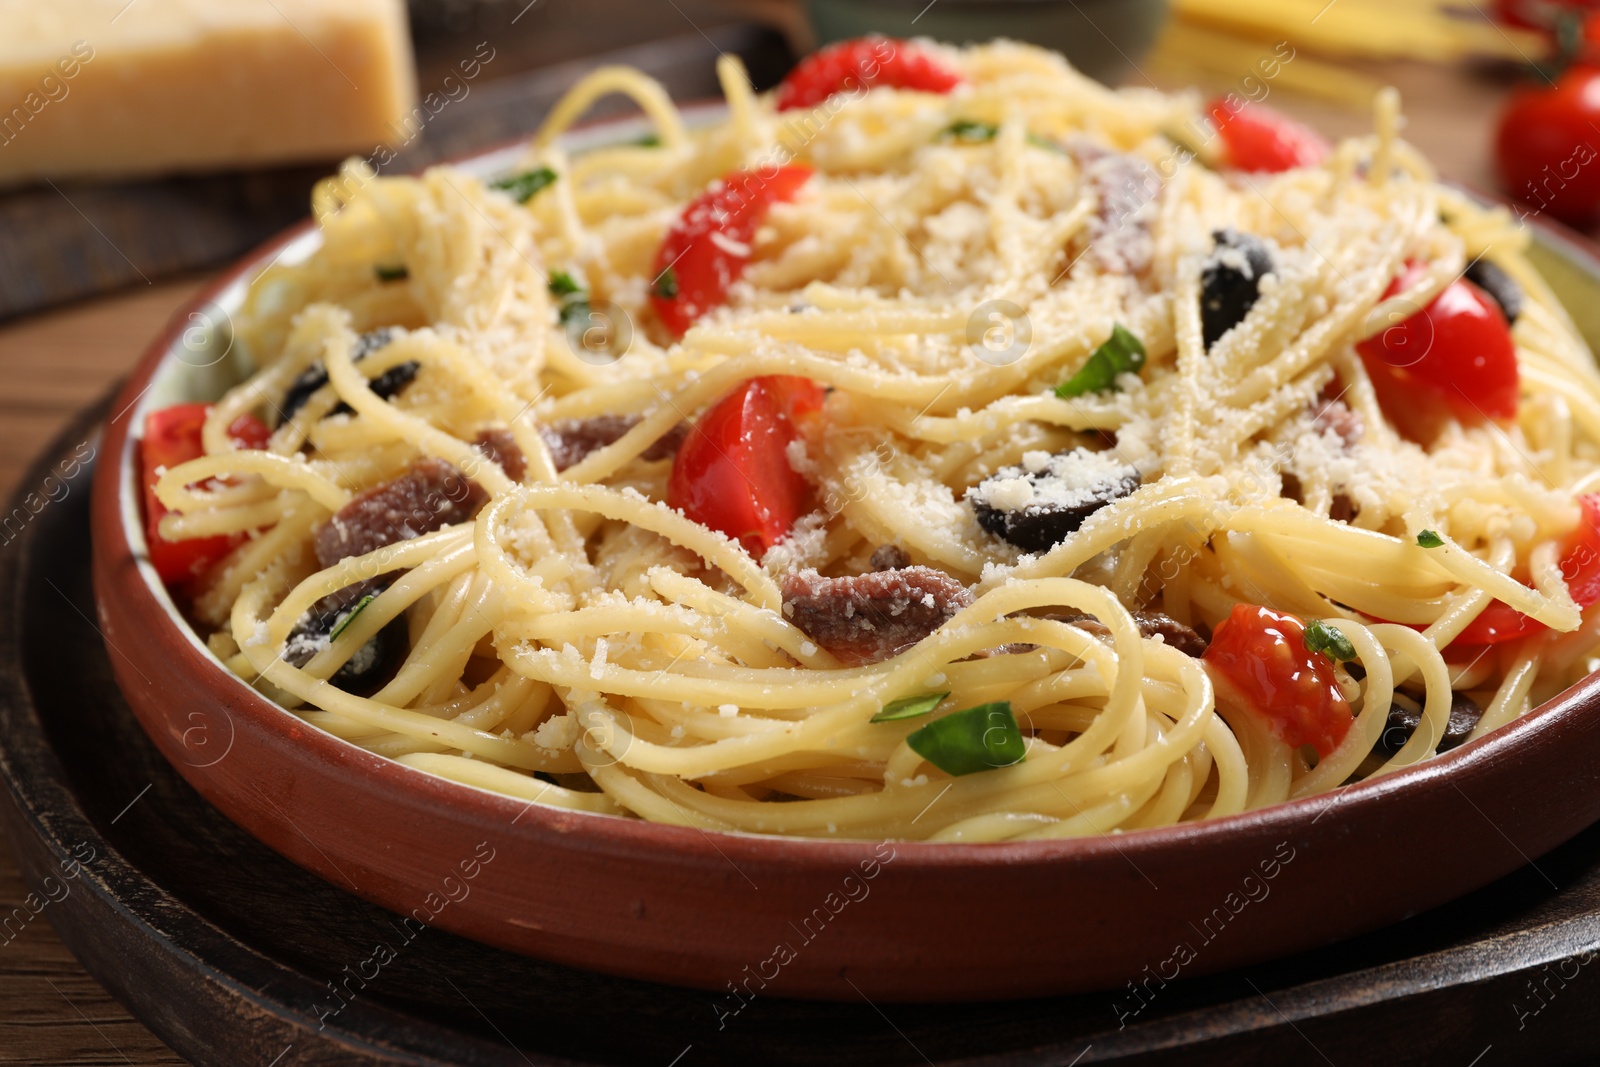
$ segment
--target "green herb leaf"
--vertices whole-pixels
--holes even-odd
[[[339,620],[329,634],[330,642],[338,639],[341,634],[345,631],[360,613],[376,598],[376,594],[367,594],[355,604],[353,608]]]
[[[979,143],[991,140],[997,135],[999,127],[991,123],[964,119],[953,122],[940,132],[939,139],[944,140],[957,140],[967,143]]]
[[[1034,133],[1027,133],[1026,142],[1030,145],[1060,154],[1065,154],[1064,148],[1055,141]]]
[[[581,321],[588,318],[592,309],[591,305],[586,296],[578,296],[563,301],[560,306],[558,317],[561,324],[565,326],[575,321]]]
[[[653,132],[642,135],[634,140],[631,144],[638,147],[658,147],[662,144],[659,135]]]
[[[669,266],[663,270],[654,283],[653,290],[655,295],[662,299],[670,300],[676,298],[679,292],[678,283],[674,269]]]
[[[897,699],[885,705],[880,712],[874,715],[870,721],[875,723],[901,720],[918,717],[931,713],[943,700],[949,696],[949,692],[940,692]]]
[[[1137,373],[1146,362],[1146,351],[1141,340],[1119,324],[1114,326],[1110,338],[1095,350],[1086,363],[1067,381],[1058,386],[1055,391],[1058,397],[1068,399],[1088,393],[1105,391],[1116,388],[1116,377],[1123,373]]]
[[[1428,548],[1438,548],[1443,546],[1445,542],[1435,531],[1425,529],[1416,537],[1416,542],[1419,547]]]
[[[564,325],[587,318],[591,309],[587,291],[582,288],[568,272],[560,271],[551,274],[548,285],[549,291],[558,298],[559,308],[559,321]]]
[[[378,281],[386,283],[403,280],[409,278],[409,271],[407,266],[403,264],[395,265],[380,265],[374,266],[374,273]]]
[[[1308,651],[1325,653],[1334,660],[1347,661],[1355,659],[1357,655],[1354,646],[1338,627],[1323,621],[1315,621],[1306,627],[1303,637],[1304,646]]]
[[[1012,765],[1024,760],[1026,749],[1019,727],[1008,702],[994,702],[955,712],[931,722],[907,737],[907,743],[913,750],[946,773],[959,776]]]
[[[555,171],[545,165],[536,169],[496,180],[490,183],[490,187],[507,193],[519,203],[525,203],[535,195],[556,181],[558,177]]]

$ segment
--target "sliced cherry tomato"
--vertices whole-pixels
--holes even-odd
[[[809,379],[792,376],[767,376],[749,380],[709,410],[695,425],[677,452],[668,485],[667,502],[693,520],[735,538],[758,560],[775,544],[788,535],[797,519],[811,507],[811,484],[790,464],[789,447],[799,436],[799,424],[820,410],[825,391]]]
[[[151,412],[146,419],[144,436],[139,445],[146,522],[145,530],[150,560],[164,582],[171,586],[199,576],[243,539],[238,534],[170,541],[159,535],[159,522],[168,510],[155,495],[154,485],[165,470],[204,454],[201,430],[211,407],[203,403],[182,404]],[[238,417],[228,428],[229,437],[241,448],[255,449],[264,448],[272,432],[261,420],[249,414]]]
[[[1579,498],[1582,515],[1579,526],[1562,559],[1561,571],[1569,592],[1580,609],[1585,609],[1600,601],[1600,494],[1589,494]],[[1514,609],[1502,601],[1494,600],[1452,641],[1452,646],[1497,644],[1547,629],[1545,625]]]
[[[1305,626],[1297,617],[1254,604],[1236,604],[1229,617],[1218,624],[1203,658],[1222,697],[1265,720],[1272,734],[1293,748],[1311,744],[1325,758],[1344,740],[1354,716],[1335,679],[1333,662],[1325,653],[1308,651],[1304,643]]]
[[[867,37],[844,41],[823,48],[802,60],[790,72],[776,90],[776,110],[816,106],[838,92],[879,85],[940,94],[947,93],[964,80],[959,73],[946,67],[928,54],[901,40],[878,37]]]
[[[1278,172],[1322,163],[1331,152],[1331,145],[1320,133],[1276,110],[1240,99],[1232,105],[1227,98],[1216,98],[1207,109],[1225,145],[1228,167],[1249,172]]]
[[[1595,165],[1600,138],[1595,131],[1600,122],[1600,66],[1578,63],[1560,75],[1553,85],[1529,84],[1513,91],[1500,118],[1494,147],[1501,183],[1507,192],[1533,208],[1585,229],[1600,221],[1600,166]]]
[[[1358,344],[1357,349],[1370,376],[1385,414],[1402,433],[1420,442],[1431,440],[1445,411],[1427,400],[1436,400],[1463,422],[1476,423],[1486,419],[1509,420],[1516,415],[1519,379],[1515,348],[1506,319],[1498,305],[1470,282],[1460,278],[1449,285],[1421,311]],[[1412,262],[1387,288],[1385,299],[1421,281],[1427,266]]]
[[[651,301],[659,317],[674,336],[681,336],[697,318],[725,302],[728,288],[744,273],[751,241],[773,202],[790,201],[813,172],[806,166],[787,166],[732,173],[686,206],[678,222],[669,230],[656,256]]]

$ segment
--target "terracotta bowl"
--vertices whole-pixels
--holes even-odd
[[[717,833],[532,805],[424,774],[366,752],[301,721],[228,674],[181,619],[144,556],[131,434],[146,411],[182,399],[212,399],[239,374],[225,329],[250,280],[272,261],[304,258],[320,239],[308,222],[244,259],[201,296],[152,344],[112,409],[93,498],[94,572],[100,619],[127,702],[164,755],[207,800],[267,845],[338,886],[407,917],[503,948],[596,971],[711,989],[728,1012],[751,994],[899,1001],[998,999],[1154,984],[1305,950],[1400,920],[1490,882],[1549,850],[1599,818],[1600,680],[1592,676],[1521,720],[1451,754],[1370,783],[1213,822],[1074,840],[976,845],[802,840]],[[1600,260],[1555,229],[1541,229],[1535,255],[1572,307],[1596,306]],[[638,135],[637,123],[612,123],[574,134],[574,148]],[[514,147],[463,161],[466,169],[489,174],[511,164]]]

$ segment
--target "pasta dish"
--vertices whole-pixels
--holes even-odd
[[[510,172],[482,180],[452,166],[386,178],[353,161],[315,192],[320,246],[255,278],[233,331],[251,372],[217,401],[148,411],[141,445],[150,561],[227,668],[312,725],[414,769],[532,802],[718,830],[819,837],[992,841],[1108,833],[1238,813],[1408,767],[1511,722],[1595,668],[1600,584],[1600,373],[1567,316],[1524,256],[1527,232],[1447,186],[1403,140],[1393,91],[1377,98],[1373,134],[1331,144],[1257,102],[1103,88],[1038,48],[866,39],[809,56],[773,93],[755,94],[736,58],[718,64],[727,108],[692,122],[642,73],[604,67],[570,89]],[[575,153],[561,137],[598,97],[628,95],[648,117],[650,135]]]

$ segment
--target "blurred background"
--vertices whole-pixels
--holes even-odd
[[[1517,199],[1519,212],[1592,230],[1600,196],[1600,96],[1600,24],[1589,16],[1600,0],[298,0],[0,0],[0,472],[0,491],[12,492],[30,461],[67,420],[100,397],[216,270],[307,213],[311,184],[353,153],[392,173],[528,135],[567,86],[593,66],[621,62],[645,69],[681,101],[716,95],[713,62],[721,52],[742,56],[759,89],[775,85],[797,56],[821,44],[866,32],[964,42],[1006,35],[1056,48],[1105,83],[1175,91],[1190,86],[1227,111],[1238,101],[1288,114],[1335,137],[1370,130],[1373,95],[1386,84],[1399,87],[1412,139],[1450,179]],[[79,968],[45,923],[30,923],[0,957],[0,1061],[25,1063],[180,1063]],[[0,844],[0,914],[29,893]],[[69,639],[98,640],[89,621]]]
[[[1398,84],[1412,122],[1407,132],[1450,176],[1476,186],[1520,188],[1539,171],[1502,178],[1494,164],[1496,118],[1519,85],[1552,99],[1532,101],[1556,142],[1530,162],[1560,164],[1580,137],[1597,137],[1580,92],[1564,91],[1558,67],[1585,64],[1587,4],[1542,0],[576,0],[218,0],[0,0],[0,320],[123,287],[219,266],[306,213],[309,186],[348,153],[363,154],[386,172],[404,170],[527,134],[562,90],[587,68],[616,61],[641,66],[683,100],[715,94],[712,61],[721,51],[742,55],[760,88],[776,83],[797,55],[832,40],[873,32],[960,42],[1006,36],[1055,47],[1100,80],[1268,101],[1336,135],[1364,128],[1378,87]],[[1293,56],[1263,78],[1263,60]]]

